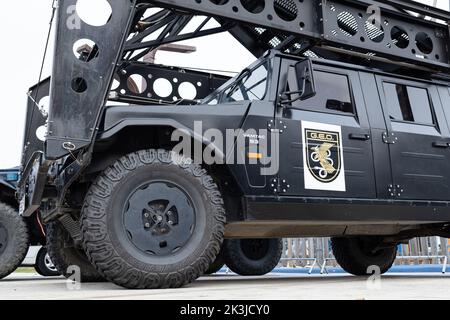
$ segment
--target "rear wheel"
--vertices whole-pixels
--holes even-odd
[[[344,238],[340,237],[331,239],[332,249],[337,262],[348,273],[358,276],[362,276],[372,274],[373,270],[369,267],[374,267],[379,268],[380,273],[382,274],[388,271],[395,261],[397,250],[396,246],[386,247],[380,247],[380,238],[376,237],[352,237]]]
[[[59,221],[53,221],[47,225],[47,248],[49,256],[55,267],[59,273],[67,278],[71,277],[76,270],[80,270],[80,282],[102,282],[104,279],[93,266],[87,258],[83,249],[74,245],[74,243],[70,235]]]
[[[0,279],[4,278],[16,270],[22,263],[28,251],[30,243],[29,242],[29,233],[27,225],[21,216],[10,206],[0,203]]]
[[[204,273],[219,253],[223,239],[225,216],[222,198],[217,186],[205,170],[188,159],[164,150],[147,150],[130,154],[120,159],[101,174],[93,184],[85,200],[82,222],[83,238],[88,257],[107,279],[125,288],[156,288],[179,287],[192,282]]]
[[[45,277],[56,276],[60,275],[60,274],[56,268],[51,260],[49,255],[45,247],[42,247],[39,251],[36,258],[35,269],[37,273]]]
[[[282,255],[283,245],[282,239],[230,239],[224,241],[224,249],[225,263],[232,271],[240,275],[247,276],[255,276],[264,275],[272,271],[278,264]]]

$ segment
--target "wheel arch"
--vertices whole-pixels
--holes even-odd
[[[149,119],[141,120],[125,119],[118,124],[106,131],[100,134],[95,144],[91,168],[99,169],[98,160],[98,155],[105,153],[121,156],[131,152],[146,149],[155,149],[162,148],[170,151],[179,141],[172,141],[172,135],[175,130],[181,130],[190,137],[192,143],[201,143],[203,150],[208,146],[214,150],[216,158],[220,159],[220,161],[225,162],[226,156],[224,152],[215,142],[200,135],[190,128],[173,119]],[[103,166],[100,165],[100,169],[104,169],[109,165],[108,161],[102,160]]]
[[[101,134],[95,145],[91,163],[80,180],[72,185],[70,189],[79,191],[68,193],[73,196],[81,192],[75,201],[69,201],[69,203],[80,203],[88,189],[88,185],[94,180],[97,175],[115,162],[119,158],[127,154],[141,150],[152,149],[160,149],[171,150],[177,142],[171,141],[171,137],[174,130],[178,129],[182,129],[189,133],[191,138],[191,143],[197,142],[202,144],[202,152],[207,146],[212,147],[218,157],[225,163],[225,153],[215,143],[201,136],[194,134],[193,130],[175,121],[161,121],[157,122],[123,120],[129,125],[122,124],[111,129],[108,133]],[[218,185],[223,195],[227,214],[227,219],[233,221],[239,221],[243,220],[242,190],[227,164],[214,164],[212,165],[202,165],[214,179]],[[84,184],[86,188],[80,188],[80,184]]]

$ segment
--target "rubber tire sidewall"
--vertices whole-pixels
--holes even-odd
[[[223,245],[222,248],[215,260],[209,267],[205,273],[205,275],[211,275],[216,273],[222,269],[225,265],[225,260],[223,250]]]
[[[88,193],[83,210],[83,236],[88,255],[99,271],[110,281],[127,288],[137,289],[152,288],[172,288],[179,287],[191,282],[203,274],[218,254],[223,240],[225,217],[222,198],[212,178],[200,166],[193,164],[191,160],[177,156],[166,150],[144,150],[124,156],[101,174]],[[144,253],[132,244],[126,235],[122,223],[124,202],[133,190],[143,183],[166,181],[181,186],[188,195],[196,208],[196,229],[189,241],[175,255],[166,257],[152,257]]]
[[[246,239],[226,239],[224,243],[224,252],[225,262],[228,268],[235,273],[244,276],[261,276],[273,271],[278,264],[281,258],[283,249],[283,244],[282,239],[272,238],[274,239],[263,239],[269,241],[268,253],[262,259],[255,260],[248,258],[243,251],[241,245],[240,241],[246,241]]]
[[[95,282],[104,282],[105,280],[92,265],[81,248],[70,247],[66,247],[65,244],[67,237],[70,237],[62,224],[58,221],[53,221],[46,225],[47,242],[46,247],[51,260],[60,274],[67,278],[76,279],[73,274],[68,272],[70,266],[78,266],[80,269],[80,281],[84,283]]]
[[[60,276],[61,274],[57,271],[49,269],[45,263],[45,258],[47,254],[47,251],[45,247],[42,247],[38,252],[38,253],[36,257],[35,269],[37,273],[45,277]]]
[[[20,267],[25,258],[30,246],[30,239],[28,227],[26,223],[16,210],[6,204],[0,203],[0,223],[4,226],[7,231],[7,246],[1,255],[0,253],[0,279],[2,279],[14,272],[19,267]]]
[[[359,244],[359,239],[356,237],[341,237],[337,238],[332,238],[331,242],[333,253],[339,265],[347,272],[356,276],[369,276],[373,270],[368,270],[369,267],[374,266],[379,267],[381,275],[385,273],[390,269],[394,262],[396,257],[397,251],[396,247],[380,249],[379,255],[372,257],[364,253]]]

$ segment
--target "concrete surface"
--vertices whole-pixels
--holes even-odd
[[[450,299],[450,276],[437,273],[405,274],[388,274],[383,276],[380,281],[369,281],[365,278],[358,278],[343,274],[318,275],[294,274],[272,274],[262,277],[242,277],[233,275],[219,274],[202,278],[189,286],[179,289],[153,290],[126,290],[109,283],[82,284],[81,289],[77,290],[71,290],[67,288],[66,280],[62,278],[44,278],[36,274],[22,274],[16,273],[0,282],[0,299],[61,299],[65,300],[88,299],[129,299],[133,300],[158,299],[202,300],[207,299],[252,299],[256,300],[273,299],[348,299],[352,300],[391,299]]]

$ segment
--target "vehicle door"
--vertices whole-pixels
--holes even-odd
[[[281,108],[277,118],[284,129],[280,135],[280,181],[282,194],[309,197],[338,198],[376,198],[376,192],[373,159],[372,137],[358,73],[350,70],[323,65],[314,65],[314,74],[316,96],[303,101],[296,101]],[[295,91],[297,87],[298,78],[295,72],[292,62],[286,61],[288,87],[280,90]],[[281,78],[280,83],[286,81]]]
[[[387,131],[384,137],[384,142],[389,145],[389,149],[393,182],[393,196],[398,199],[419,200],[448,200],[450,192],[450,137],[449,132],[436,86],[430,83],[405,80],[383,76],[376,76],[377,84],[387,126]]]
[[[269,189],[268,179],[270,175],[272,146],[271,136],[268,132],[268,124],[274,120],[274,101],[271,92],[276,92],[272,88],[271,80],[274,74],[273,59],[263,59],[243,71],[232,84],[225,88],[216,101],[210,102],[222,104],[226,109],[227,104],[242,102],[248,103],[249,107],[242,123],[235,123],[231,130],[232,136],[227,131],[227,158],[227,162],[245,194],[256,195],[266,195]],[[265,173],[268,169],[270,173]]]

